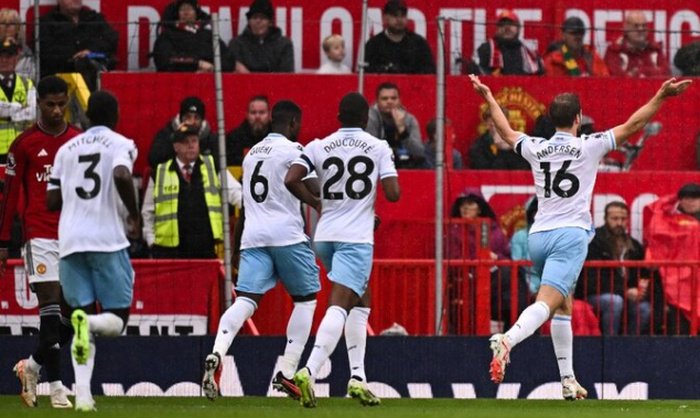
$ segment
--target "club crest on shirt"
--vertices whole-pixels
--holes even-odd
[[[37,273],[41,275],[45,274],[47,270],[47,269],[46,265],[42,264],[39,264],[36,269]]]

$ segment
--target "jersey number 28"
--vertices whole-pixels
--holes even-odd
[[[344,187],[345,193],[349,198],[359,200],[369,195],[372,189],[372,183],[369,176],[374,170],[374,163],[369,157],[363,156],[355,156],[348,161],[347,166],[347,170],[350,175],[348,177]],[[323,162],[322,167],[327,170],[332,166],[335,166],[337,170],[323,185],[323,199],[330,200],[341,200],[345,197],[342,192],[331,192],[330,189],[333,185],[342,179],[346,168],[342,159],[335,157],[330,157]],[[362,187],[359,191],[354,189],[355,184],[359,182]],[[358,172],[358,164],[363,164],[364,169]]]

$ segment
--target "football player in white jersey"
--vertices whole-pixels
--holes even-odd
[[[233,305],[226,310],[220,321],[212,353],[205,360],[202,387],[206,397],[213,401],[219,394],[219,381],[222,370],[222,360],[244,322],[252,316],[265,293],[275,287],[279,279],[294,301],[294,308],[289,318],[287,330],[287,344],[281,362],[281,369],[274,377],[272,383],[274,389],[287,393],[293,399],[299,399],[300,393],[292,379],[309,336],[316,304],[316,294],[320,290],[319,271],[309,240],[305,233],[300,201],[285,188],[284,179],[289,167],[302,153],[303,147],[295,142],[301,125],[302,110],[292,101],[280,101],[272,109],[271,133],[249,150],[243,161],[243,211],[237,229],[242,229],[240,263],[236,288],[237,296]]]
[[[301,200],[319,210],[321,215],[315,232],[314,243],[317,253],[328,271],[328,277],[333,282],[327,310],[317,332],[315,344],[305,367],[295,374],[294,379],[301,392],[301,404],[306,407],[314,407],[316,403],[313,386],[319,370],[334,350],[348,321],[354,320],[366,323],[369,310],[358,305],[366,291],[372,265],[374,234],[374,207],[379,179],[387,201],[396,202],[400,196],[398,176],[393,160],[392,151],[387,142],[376,138],[363,131],[367,123],[369,106],[363,96],[358,93],[349,93],[340,101],[338,118],[343,128],[323,139],[314,140],[305,147],[304,154],[294,162],[287,175],[285,182],[290,191]],[[379,400],[367,389],[366,381],[352,378],[349,384],[348,393],[366,405],[377,405]],[[321,203],[301,180],[314,170],[319,178]],[[352,344],[346,340],[349,349]]]
[[[141,224],[131,172],[137,153],[134,142],[114,132],[118,117],[118,101],[109,93],[99,90],[90,96],[86,114],[90,121],[90,129],[66,142],[57,152],[47,190],[47,204],[50,210],[62,209],[59,221],[59,277],[67,303],[74,309],[71,318],[74,334],[71,350],[75,375],[75,409],[82,411],[94,410],[95,406],[91,391],[91,380],[95,356],[94,335],[118,337],[126,326],[132,301],[134,274],[127,251],[129,245],[126,230],[133,239],[140,238]],[[128,212],[126,226],[120,213],[121,203]],[[101,313],[96,313],[96,301],[101,305]]]
[[[549,139],[531,137],[512,129],[491,92],[475,75],[469,75],[475,91],[485,99],[491,111],[499,134],[523,157],[530,163],[534,179],[539,209],[529,233],[529,247],[534,269],[541,278],[541,285],[534,303],[524,310],[514,325],[504,334],[495,334],[489,339],[493,357],[490,366],[491,380],[498,384],[503,381],[511,349],[535,332],[543,323],[552,318],[552,337],[561,377],[563,397],[568,400],[583,399],[588,393],[576,380],[573,370],[572,352],[573,338],[571,327],[572,293],[586,257],[589,239],[593,232],[590,210],[591,198],[599,162],[605,154],[623,143],[632,135],[644,127],[657,112],[667,98],[680,94],[688,88],[691,81],[667,80],[650,100],[631,115],[626,122],[607,131],[576,137],[582,118],[581,107],[578,96],[572,93],[564,93],[555,97],[549,108],[549,114],[556,128],[554,136]]]

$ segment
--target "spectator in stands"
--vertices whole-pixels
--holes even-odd
[[[217,139],[215,135],[211,130],[211,126],[205,119],[205,105],[198,97],[192,96],[181,100],[179,113],[162,128],[155,136],[150,149],[148,157],[149,166],[153,169],[159,164],[167,161],[171,159],[176,155],[172,145],[173,134],[183,125],[191,126],[199,132],[200,142],[199,148],[202,154],[215,156],[215,164],[218,168],[218,161],[217,157],[218,153]]]
[[[145,194],[142,215],[144,221],[143,234],[154,258],[216,259],[215,245],[223,241],[223,228],[221,186],[212,155],[200,155],[200,131],[192,126],[182,125],[174,134],[172,144],[176,157],[158,165],[152,174]],[[228,170],[224,170],[227,180],[228,188],[224,196],[227,202],[241,208],[241,185],[231,175]]]
[[[478,190],[468,190],[456,199],[452,207],[450,215],[453,219],[475,220],[479,218],[487,218],[490,222],[487,239],[489,252],[486,260],[504,260],[509,259],[511,254],[509,243],[502,230],[495,213]],[[478,247],[483,238],[479,234],[481,230],[475,223],[455,223],[449,226],[447,252],[449,259],[466,259],[473,260],[478,259],[482,256],[479,252]],[[491,270],[491,297],[492,325],[500,328],[504,325],[510,325],[510,282],[511,272],[509,266],[500,266]],[[519,287],[519,306],[525,307],[527,299],[527,286],[524,282]],[[458,301],[452,301],[451,305],[459,305]],[[453,297],[459,298],[462,296],[457,294]]]
[[[686,261],[698,260],[700,256],[700,184],[689,183],[681,187],[676,195],[669,195],[661,198],[646,208],[645,218],[644,237],[647,243],[647,259],[663,261],[669,260]],[[663,295],[666,305],[665,309],[655,309],[655,323],[663,327],[660,332],[669,334],[684,333],[689,333],[689,323],[692,316],[692,303],[691,299],[693,282],[697,280],[690,268],[667,267],[661,266],[660,271],[663,288]]]
[[[431,119],[426,126],[427,138],[424,145],[425,157],[425,163],[427,168],[436,168],[436,137],[437,119]],[[445,119],[444,130],[445,143],[451,145],[452,151],[452,164],[451,168],[458,170],[463,169],[463,161],[461,153],[454,147],[454,144],[456,137],[451,120]]]
[[[547,52],[544,57],[544,65],[546,74],[552,76],[610,76],[606,64],[596,51],[591,46],[583,44],[583,40],[586,30],[584,22],[579,17],[569,17],[564,22],[561,29],[561,40],[554,42],[548,47]]]
[[[424,38],[408,29],[407,6],[405,0],[388,0],[384,5],[382,17],[384,30],[367,41],[365,48],[365,55],[367,72],[375,73],[433,74],[436,70],[430,47]]]
[[[694,41],[683,46],[677,51],[673,61],[675,66],[681,71],[684,76],[700,76],[700,41]]]
[[[235,71],[239,73],[262,72],[294,72],[294,55],[292,41],[283,35],[280,29],[274,25],[273,6],[269,0],[254,0],[246,14],[248,24],[243,32],[229,43],[229,47],[235,59]]]
[[[582,272],[578,282],[576,296],[589,302],[600,319],[601,331],[603,335],[618,335],[622,333],[635,335],[648,333],[651,310],[651,305],[648,300],[649,272],[638,268],[596,268],[588,267]],[[623,201],[612,201],[605,206],[605,224],[596,229],[594,239],[589,243],[587,260],[610,260],[615,261],[644,260],[644,250],[642,244],[629,235],[629,208]],[[626,307],[626,327],[623,322],[623,313]]]
[[[181,72],[214,72],[214,52],[212,42],[213,37],[210,17],[202,11],[196,0],[176,0],[176,4],[178,16],[177,20],[174,24],[166,22],[161,26],[161,30],[155,42],[153,54],[155,64],[158,71]],[[233,67],[233,62],[224,43],[220,41],[222,71],[231,71]]]
[[[32,80],[15,72],[16,66],[20,56],[20,47],[13,37],[0,40],[0,88],[2,92],[0,96],[0,164],[5,164],[7,160],[7,155],[13,141],[23,130],[33,123],[36,117],[36,90]]]
[[[650,39],[648,33],[648,22],[643,11],[631,11],[626,14],[624,25],[624,34],[606,49],[605,60],[611,76],[645,77],[662,76],[669,75],[669,65],[663,51],[662,45]]]
[[[18,13],[15,9],[3,8],[0,11],[0,39],[10,38],[14,38],[21,47],[20,56],[17,64],[15,68],[15,72],[36,82],[36,69],[34,55],[31,48],[26,44],[24,36],[24,28]]]
[[[346,55],[345,50],[345,42],[342,36],[337,34],[326,36],[322,43],[322,47],[327,59],[325,63],[321,66],[317,72],[319,74],[349,74],[353,72],[343,61]]]
[[[236,128],[228,133],[226,137],[226,157],[228,166],[241,166],[244,157],[248,150],[268,135],[271,128],[271,116],[269,103],[267,97],[262,95],[255,95],[249,101],[246,116],[242,123]]]
[[[483,113],[482,118],[488,128],[484,133],[474,141],[469,150],[469,160],[470,168],[475,169],[504,170],[529,170],[529,165],[526,160],[516,153],[512,152],[511,148],[499,135],[492,118],[491,111],[487,108]],[[501,107],[504,113],[508,116],[508,111],[505,107]]]
[[[528,238],[530,228],[534,222],[535,214],[537,213],[538,203],[536,196],[534,196],[527,201],[525,212],[526,223],[524,227],[517,230],[510,239],[511,257],[514,260],[531,260],[529,253]],[[526,270],[526,278],[530,294],[535,295],[540,286],[540,278],[530,266]]]
[[[40,45],[41,77],[52,74],[77,72],[81,74],[90,90],[94,91],[97,87],[97,72],[106,69],[112,70],[116,63],[116,53],[118,42],[118,33],[108,24],[103,15],[83,5],[83,0],[57,0],[57,6],[40,18]]]
[[[395,164],[397,168],[425,168],[425,154],[418,122],[416,118],[403,107],[400,98],[398,86],[391,82],[383,82],[376,88],[376,102],[369,110],[369,120],[365,131],[378,138],[386,140],[392,148],[395,158]]]
[[[475,60],[481,73],[491,75],[541,75],[545,72],[541,57],[522,43],[519,37],[521,26],[519,18],[513,10],[504,10],[498,15],[496,32],[493,38],[479,46],[476,52]]]

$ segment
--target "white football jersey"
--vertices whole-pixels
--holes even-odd
[[[62,197],[62,208],[59,223],[58,237],[60,258],[76,252],[114,252],[130,246],[125,231],[124,219],[120,213],[123,208],[123,204],[118,194],[113,178],[113,169],[118,166],[125,166],[131,171],[138,152],[133,141],[122,136],[103,126],[96,126],[73,138],[60,147],[56,155],[48,187],[49,190],[60,188]]]
[[[302,154],[303,148],[300,144],[291,141],[278,133],[271,133],[248,151],[243,161],[243,204],[245,212],[245,220],[241,243],[241,248],[291,245],[308,240],[304,232],[304,222],[302,216],[301,202],[289,192],[284,183],[284,179],[291,164]]]
[[[332,241],[356,243],[374,243],[374,205],[376,198],[378,179],[398,176],[393,159],[393,153],[387,142],[379,139],[358,128],[343,128],[323,139],[314,140],[305,147],[304,154],[294,163],[306,166],[310,172],[315,170],[320,181],[322,204],[322,212],[315,233],[314,241]]]
[[[550,140],[522,135],[516,142],[515,151],[529,162],[533,174],[538,202],[538,210],[530,233],[550,230],[563,227],[580,227],[590,232],[592,225],[590,209],[592,194],[596,179],[599,162],[607,153],[616,147],[613,131],[608,131],[578,137],[562,132],[557,132]]]

